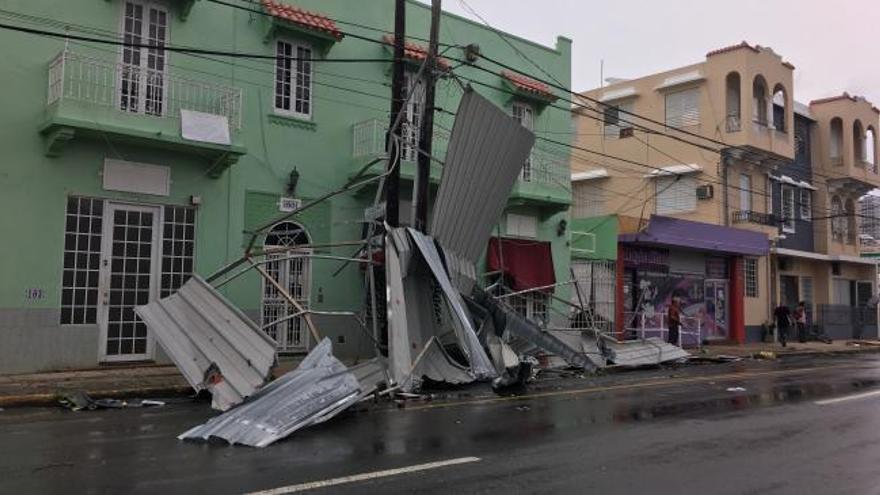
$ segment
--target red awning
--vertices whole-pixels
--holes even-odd
[[[512,285],[512,289],[519,291],[548,286],[556,283],[550,242],[545,242],[517,239],[497,238],[490,238],[487,259],[488,269],[494,272],[498,271],[503,272]],[[553,292],[552,287],[542,290],[546,292]]]

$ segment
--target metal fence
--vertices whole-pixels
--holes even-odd
[[[832,339],[878,339],[877,313],[875,307],[853,307],[845,305],[839,305],[819,304],[817,308],[817,318],[816,323],[826,336]]]
[[[62,100],[76,101],[96,106],[114,108],[121,112],[142,114],[162,118],[179,119],[181,110],[190,110],[228,117],[230,129],[236,130],[241,128],[242,107],[242,93],[241,89],[183,77],[165,70],[160,71],[109,61],[64,50],[49,64],[47,105],[51,105]]]
[[[577,306],[584,306],[584,315],[573,315],[579,326],[596,329],[604,333],[610,333],[614,331],[615,315],[616,265],[615,261],[589,260],[573,261],[571,265],[574,275],[575,284],[572,288],[571,295],[571,303]]]
[[[643,340],[650,337],[658,337],[667,340],[669,329],[667,322],[667,315],[663,313],[656,313],[652,315],[648,315],[643,312],[626,312],[624,316],[624,332],[627,339],[638,339]],[[702,347],[702,319],[695,317],[682,316],[678,339],[678,346]]]

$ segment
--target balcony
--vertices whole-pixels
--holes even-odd
[[[551,150],[534,148],[511,193],[511,203],[515,204],[522,203],[537,202],[564,208],[571,204],[568,155],[563,151],[555,152]],[[352,129],[352,155],[355,167],[352,176],[363,176],[376,175],[381,172],[386,157],[385,146],[387,122],[376,119],[371,119],[354,125]],[[432,183],[439,183],[442,171],[441,161],[445,160],[450,133],[444,129],[435,127],[432,153],[435,159],[431,163],[430,179]],[[417,154],[414,146],[405,146],[401,162],[401,178],[405,180],[415,180]],[[404,136],[409,136],[411,141],[415,139],[414,133],[404,127]]]
[[[238,142],[242,121],[242,93],[240,89],[188,78],[169,71],[157,71],[109,61],[64,50],[49,64],[48,75],[47,118],[40,131],[46,136],[46,155],[60,156],[64,143],[75,137],[90,136],[103,139],[109,136],[118,141],[193,153],[211,159],[211,175],[218,174],[247,151]],[[181,129],[181,110],[188,110],[225,118],[231,141],[228,145],[209,142],[183,139]]]
[[[732,211],[732,223],[737,224],[753,224],[765,226],[778,227],[782,220],[773,214],[747,210]]]

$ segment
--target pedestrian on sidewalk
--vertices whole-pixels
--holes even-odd
[[[776,320],[777,334],[782,347],[787,347],[787,342],[788,332],[791,325],[791,312],[789,308],[783,304],[781,304],[774,310],[774,315]]]
[[[678,296],[674,296],[667,311],[668,330],[668,335],[667,342],[674,345],[680,345],[679,336],[681,320],[680,300]]]
[[[797,329],[798,341],[801,343],[807,343],[807,323],[805,305],[805,301],[800,301],[794,313],[794,318]]]

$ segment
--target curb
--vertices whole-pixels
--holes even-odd
[[[139,398],[154,398],[174,396],[186,396],[194,394],[194,390],[188,386],[175,386],[153,387],[90,391],[84,390],[89,396],[95,399],[101,399],[110,398],[114,399]],[[58,405],[58,401],[64,392],[56,393],[41,393],[5,396],[0,396],[0,407],[8,408],[19,407],[41,407]]]

